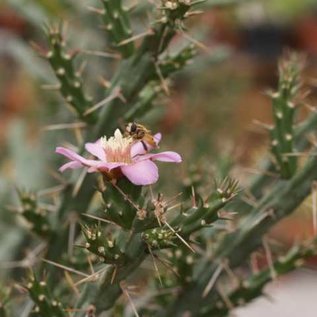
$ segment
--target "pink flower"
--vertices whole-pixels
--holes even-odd
[[[100,172],[105,174],[111,178],[116,178],[122,174],[130,180],[134,185],[147,185],[155,183],[158,179],[159,175],[157,166],[153,161],[158,161],[179,163],[183,160],[177,152],[168,151],[157,153],[147,153],[141,141],[136,142],[130,137],[124,137],[118,128],[112,137],[108,139],[105,136],[94,143],[86,143],[85,148],[88,152],[97,158],[97,160],[84,158],[72,150],[62,147],[57,147],[56,152],[67,157],[71,161],[61,166],[59,170],[62,172],[68,169],[75,169],[83,167],[87,167],[89,172]],[[154,137],[156,143],[158,144],[161,138],[161,134],[157,133]]]

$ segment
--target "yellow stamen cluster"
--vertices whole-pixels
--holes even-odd
[[[133,139],[131,137],[127,137],[123,136],[120,130],[118,129],[117,128],[113,136],[108,139],[105,137],[101,138],[102,145],[105,151],[108,163],[109,162],[119,162],[130,163],[132,162],[131,155],[131,147],[133,143]]]

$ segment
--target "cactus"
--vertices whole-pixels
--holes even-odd
[[[67,104],[74,109],[80,119],[91,124],[95,122],[94,114],[90,114],[87,110],[92,107],[93,103],[83,90],[83,83],[81,78],[82,74],[77,70],[76,72],[74,62],[78,52],[74,51],[67,51],[65,48],[66,44],[61,27],[49,27],[47,33],[49,44],[49,50],[43,54],[49,62],[59,82],[59,89]]]
[[[47,34],[49,49],[38,48],[59,80],[58,90],[86,127],[82,141],[77,148],[57,146],[56,152],[64,156],[60,171],[80,169],[80,174],[74,171],[54,197],[57,208],[52,213],[47,210],[47,199],[37,194],[18,191],[20,205],[17,209],[19,217],[23,217],[32,233],[32,245],[39,241],[43,247],[32,267],[32,276],[22,287],[31,306],[28,316],[100,316],[107,311],[114,316],[122,316],[128,301],[135,314],[145,316],[228,316],[234,307],[244,305],[263,294],[263,287],[274,278],[294,270],[316,252],[316,238],[295,246],[284,256],[270,256],[265,267],[258,273],[246,269],[253,253],[261,249],[269,229],[300,206],[310,194],[312,184],[317,180],[317,166],[316,151],[307,140],[307,135],[315,129],[317,114],[312,112],[301,124],[296,121],[295,110],[300,105],[302,65],[301,58],[295,53],[283,58],[280,64],[278,90],[270,95],[272,102],[273,124],[268,133],[271,143],[265,163],[265,171],[277,174],[274,179],[265,173],[253,180],[245,187],[229,175],[214,182],[214,186],[204,184],[203,178],[197,177],[197,164],[189,171],[180,196],[170,197],[163,189],[159,193],[153,185],[159,181],[160,169],[155,162],[182,163],[182,156],[172,151],[163,151],[164,145],[160,133],[152,133],[150,128],[140,123],[161,95],[168,94],[173,74],[184,68],[197,54],[195,43],[175,48],[173,38],[185,31],[186,20],[196,12],[195,7],[202,1],[180,0],[161,0],[147,31],[138,36],[133,34],[133,14],[124,7],[121,0],[101,0],[99,8],[89,8],[101,17],[107,37],[108,45],[119,53],[120,57],[112,78],[100,91],[104,98],[95,104],[85,93],[84,81],[76,69],[75,58],[82,52],[65,48],[65,40],[60,28],[49,27]],[[143,267],[147,260],[153,262],[153,269],[142,276],[144,300],[135,308],[129,286],[138,282],[138,274],[146,272]],[[20,311],[13,306],[14,299],[8,300],[0,298],[0,316],[12,316]],[[243,199],[245,193],[251,193],[257,202],[249,206]],[[238,268],[245,268],[247,277],[238,279],[233,271]],[[296,153],[306,150],[309,157],[298,164]]]
[[[50,221],[48,218],[48,211],[43,207],[39,206],[36,198],[34,194],[25,193],[19,192],[19,197],[21,204],[20,208],[17,209],[18,213],[22,215],[23,217],[28,223],[32,231],[43,238],[49,238],[51,234],[51,226]]]
[[[134,42],[129,40],[132,36],[132,30],[130,24],[129,17],[127,9],[123,7],[121,0],[117,1],[111,0],[102,0],[103,10],[99,11],[105,25],[105,28],[109,36],[110,41],[111,45],[121,53],[123,58],[127,58],[133,54],[134,50]]]
[[[34,313],[32,313],[32,316],[51,316],[62,317],[67,316],[64,308],[61,303],[52,297],[45,281],[39,281],[33,276],[28,283],[26,287],[32,299],[36,305],[34,308]]]
[[[294,246],[285,256],[281,256],[274,262],[270,268],[263,269],[255,274],[251,275],[245,280],[241,281],[238,286],[227,294],[226,293],[226,298],[233,307],[241,306],[246,304],[259,296],[265,295],[263,289],[268,282],[301,266],[305,263],[305,259],[310,257],[316,254],[316,242],[315,240],[309,241],[301,245]],[[229,308],[224,300],[218,295],[218,300],[214,306],[212,306],[201,313],[202,316],[208,316],[208,314],[215,316],[226,316],[229,312]]]
[[[274,126],[271,130],[271,135],[272,151],[279,167],[280,173],[283,178],[289,178],[295,174],[297,163],[297,158],[294,156],[288,156],[293,154],[294,150],[294,119],[296,107],[298,106],[298,97],[300,86],[300,78],[302,63],[298,55],[294,54],[289,56],[289,60],[283,59],[280,64],[279,71],[279,80],[278,91],[270,94],[272,101],[274,116]]]

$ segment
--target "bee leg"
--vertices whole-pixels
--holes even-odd
[[[145,151],[148,151],[148,147],[144,141],[142,140],[141,139],[141,143]]]

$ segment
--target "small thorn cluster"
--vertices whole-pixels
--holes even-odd
[[[203,200],[202,197],[195,193],[195,205],[190,208],[184,213],[182,221],[181,220],[182,231],[185,235],[189,234],[215,222],[220,219],[218,212],[226,205],[237,195],[238,189],[238,182],[230,177],[226,177],[220,184],[215,191],[211,194],[207,200]]]
[[[160,227],[152,229],[148,230],[147,230],[143,233],[142,234],[142,238],[151,248],[156,249],[161,249],[172,246],[176,246],[176,241],[177,237],[173,231],[169,229],[161,227]]]
[[[35,314],[39,316],[54,317],[66,317],[67,315],[63,306],[61,302],[53,298],[49,289],[47,285],[46,281],[39,281],[33,276],[27,284],[26,287],[31,297],[35,304],[35,306],[33,310]]]
[[[85,226],[82,230],[86,240],[85,248],[90,252],[96,255],[103,262],[109,264],[117,264],[121,262],[124,256],[114,239],[109,239],[101,232],[101,228],[99,226],[91,227]]]
[[[163,24],[178,24],[181,28],[182,26],[181,21],[187,17],[187,14],[192,5],[192,1],[190,0],[162,0],[161,12],[161,16],[160,21]]]
[[[178,248],[173,250],[170,250],[167,252],[168,258],[172,265],[173,269],[177,275],[176,274],[177,280],[178,281],[179,281],[183,284],[187,284],[192,281],[192,277],[193,271],[195,265],[195,261],[196,255],[187,248],[181,247]],[[177,283],[176,281],[173,283]]]
[[[102,192],[102,196],[105,203],[105,207],[103,216],[108,220],[114,223],[123,228],[128,229],[132,227],[134,219],[138,210],[141,210],[140,206],[133,203],[136,201],[140,194],[142,189],[140,186],[135,186],[126,179],[122,178],[114,186],[111,182],[107,182],[107,188]]]
[[[191,44],[183,49],[179,52],[173,56],[169,56],[160,62],[159,66],[163,76],[166,77],[182,68],[186,65],[190,63],[195,55],[197,54],[197,50],[193,44]]]
[[[48,217],[48,213],[46,209],[39,206],[35,195],[36,194],[24,192],[19,192],[19,197],[21,205],[19,209],[19,213],[26,219],[32,231],[38,235],[45,238],[49,238],[52,232],[50,223]]]

